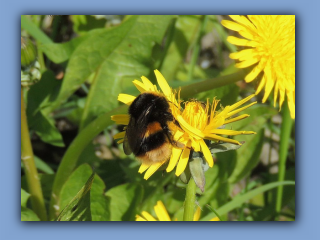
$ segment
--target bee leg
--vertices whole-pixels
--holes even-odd
[[[167,137],[167,138],[170,143],[171,144],[176,147],[179,148],[184,149],[185,147],[186,146],[182,143],[178,141],[176,141],[174,140],[172,134],[171,136],[170,131],[168,127],[166,126],[163,127],[164,132]]]

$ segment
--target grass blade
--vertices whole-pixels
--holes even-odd
[[[295,185],[295,181],[284,181],[280,182],[275,182],[264,185],[241,195],[238,195],[231,201],[219,208],[217,211],[220,216],[225,214],[239,207],[245,202],[257,195],[276,187],[280,186],[289,185]],[[210,213],[202,219],[200,220],[204,221],[208,221],[217,215],[213,214],[215,213]]]

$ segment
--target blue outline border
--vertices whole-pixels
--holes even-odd
[[[319,69],[319,50],[318,43],[319,37],[318,12],[320,4],[313,1],[294,2],[287,0],[250,1],[246,0],[230,1],[213,1],[175,2],[166,0],[158,1],[112,1],[90,1],[82,3],[74,1],[33,1],[28,0],[17,3],[7,1],[0,21],[2,32],[1,40],[2,91],[0,98],[2,113],[0,120],[1,135],[2,163],[1,182],[2,188],[0,201],[1,211],[1,235],[8,239],[64,239],[68,238],[83,239],[99,237],[108,239],[112,237],[122,238],[161,239],[169,237],[183,239],[200,239],[201,237],[235,239],[257,239],[261,240],[273,238],[280,239],[284,238],[299,239],[306,237],[313,239],[319,238],[319,187],[317,183],[318,172],[320,168],[318,154],[313,154],[312,150],[316,148],[318,129],[318,104],[316,96],[320,88],[318,75],[313,70]],[[18,174],[20,170],[19,156],[20,122],[20,96],[18,68],[20,64],[18,47],[20,42],[19,37],[20,15],[29,14],[57,14],[181,14],[225,14],[229,13],[254,14],[296,14],[296,29],[297,89],[297,125],[296,129],[297,149],[297,200],[297,208],[296,221],[283,223],[278,222],[228,223],[163,223],[159,224],[123,223],[112,223],[108,222],[94,223],[30,223],[20,222],[20,193],[19,189],[20,181]]]

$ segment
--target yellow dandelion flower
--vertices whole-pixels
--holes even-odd
[[[137,214],[136,217],[136,221],[172,221],[168,213],[166,208],[162,202],[163,201],[157,201],[157,205],[154,206],[154,210],[156,214],[157,218],[154,217],[149,213],[145,211],[144,210],[141,214],[141,216]],[[198,207],[194,215],[193,221],[199,221],[201,213],[201,211],[200,207]],[[218,217],[214,217],[216,218],[213,218],[209,221],[220,221]]]
[[[279,94],[279,104],[280,110],[286,95],[290,112],[291,118],[295,119],[295,16],[291,15],[247,15],[249,16],[229,15],[233,21],[224,20],[220,23],[227,28],[236,31],[246,39],[230,36],[226,39],[232,44],[245,47],[245,49],[235,53],[230,53],[230,58],[240,61],[235,66],[239,68],[245,68],[250,66],[254,66],[251,72],[245,78],[245,82],[251,82],[257,77],[259,73],[264,72],[255,94],[258,94],[265,86],[265,93],[262,102],[265,102],[274,87],[274,105],[276,104]]]
[[[174,135],[174,140],[183,143],[186,147],[183,149],[173,148],[172,155],[166,170],[168,172],[172,171],[176,165],[176,175],[179,176],[183,173],[187,165],[191,151],[202,152],[206,161],[210,167],[213,167],[214,162],[209,148],[205,142],[205,140],[218,141],[242,145],[238,141],[222,136],[223,135],[231,136],[245,134],[256,134],[252,131],[239,131],[224,129],[225,125],[245,118],[249,116],[248,114],[243,114],[234,118],[234,115],[247,108],[255,104],[257,102],[253,102],[243,107],[238,108],[248,101],[255,95],[253,94],[230,106],[227,106],[219,111],[215,111],[219,101],[214,99],[211,108],[208,99],[206,105],[198,101],[190,101],[186,103],[183,111],[175,117],[182,129],[176,127]]]
[[[243,119],[250,115],[245,114],[235,117],[233,116],[256,103],[255,101],[243,107],[239,108],[241,106],[252,98],[254,94],[230,106],[226,106],[223,110],[216,111],[217,106],[219,101],[214,99],[210,108],[209,99],[206,105],[198,101],[192,101],[186,102],[184,110],[181,110],[181,103],[179,93],[177,101],[176,95],[169,86],[165,79],[159,71],[155,69],[155,72],[161,91],[146,78],[142,77],[142,82],[137,80],[132,81],[141,93],[148,92],[153,92],[162,93],[167,99],[170,106],[170,110],[177,124],[170,122],[169,127],[174,141],[185,147],[172,146],[171,155],[168,159],[162,161],[150,163],[143,161],[139,169],[140,174],[145,172],[144,179],[147,179],[155,173],[165,163],[169,162],[166,171],[170,172],[176,167],[175,175],[179,176],[183,173],[188,163],[192,151],[202,152],[209,166],[213,167],[214,162],[210,151],[205,141],[206,140],[225,142],[241,145],[238,141],[222,136],[227,134],[227,136],[244,134],[253,134],[256,132],[248,131],[238,131],[223,129],[224,125],[230,123]],[[127,114],[121,114],[110,117],[118,124],[128,125],[131,117]],[[118,100],[126,104],[130,105],[136,97],[125,94],[119,94]],[[115,135],[113,139],[120,139],[117,143],[123,143],[126,132],[124,131]]]

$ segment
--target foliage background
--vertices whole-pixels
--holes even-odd
[[[98,134],[86,134],[85,130],[92,121],[111,115],[110,111],[126,111],[124,107],[118,109],[117,95],[121,92],[131,94],[139,94],[130,82],[144,75],[154,82],[153,69],[159,69],[172,86],[176,87],[237,72],[233,62],[228,58],[228,54],[236,49],[225,40],[229,33],[221,26],[220,21],[224,16],[209,16],[204,26],[204,16],[66,16],[34,16],[22,18],[22,35],[28,38],[31,34],[38,49],[40,69],[42,76],[39,82],[29,87],[25,94],[28,121],[37,167],[39,171],[44,196],[48,209],[53,182],[58,168],[65,168],[65,181],[61,185],[59,209],[63,209],[82,187],[91,174],[93,166],[96,173],[95,179],[92,185],[90,207],[92,220],[134,220],[135,214],[145,210],[151,213],[157,200],[162,200],[173,218],[181,219],[185,192],[183,183],[172,174],[163,174],[159,172],[146,181],[137,172],[139,164],[133,157],[124,155],[121,147],[111,139],[121,128],[110,123]],[[233,130],[243,129],[257,131],[257,136],[240,136],[238,140],[247,141],[245,145],[235,152],[217,154],[215,167],[206,172],[206,189],[204,193],[199,192],[198,201],[203,210],[202,215],[205,220],[212,212],[206,205],[219,210],[229,202],[234,203],[233,208],[222,214],[223,220],[272,220],[279,217],[275,212],[275,190],[259,194],[247,201],[237,201],[236,194],[244,194],[257,187],[276,181],[281,115],[269,104],[259,105],[247,110],[251,117],[232,126]],[[238,82],[189,97],[203,100],[217,96],[224,105],[232,104],[240,98],[254,92],[254,86]],[[293,220],[295,213],[295,197],[294,186],[285,187],[281,220]],[[28,192],[22,167],[21,177],[22,197],[22,220],[37,220],[28,201]],[[295,180],[295,148],[293,131],[286,167],[286,180]],[[91,142],[81,153],[77,148],[72,154],[69,145],[75,138]],[[33,35],[29,28],[34,25],[40,31]],[[69,159],[66,165],[60,164],[62,158]],[[199,49],[195,62],[192,54]]]

